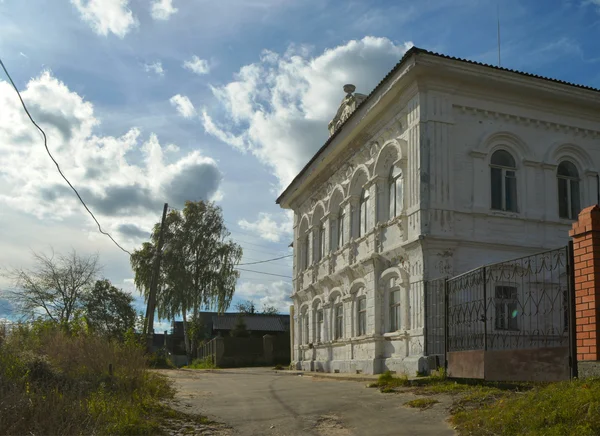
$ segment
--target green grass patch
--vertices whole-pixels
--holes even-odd
[[[182,368],[189,369],[217,369],[217,367],[213,362],[213,360],[209,357],[205,357],[207,358],[199,359],[194,359],[190,365],[186,366]]]
[[[387,371],[384,373],[379,375],[377,382],[372,383],[366,386],[373,388],[379,388],[381,392],[385,393],[389,393],[394,392],[396,388],[409,386],[409,381],[407,375],[395,376],[389,371]]]
[[[421,399],[417,399],[409,401],[404,404],[405,406],[413,408],[417,408],[423,410],[430,408],[435,404],[439,403],[440,402],[436,399],[428,398],[419,398]]]
[[[537,386],[527,392],[505,393],[482,407],[455,411],[452,421],[461,434],[528,435],[556,436],[561,435],[594,436],[600,434],[600,379],[568,381]],[[485,400],[485,396],[481,395],[474,400]],[[463,400],[473,400],[473,396],[467,397]]]

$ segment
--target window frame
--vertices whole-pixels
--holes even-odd
[[[361,193],[359,202],[358,219],[358,236],[359,238],[367,234],[371,226],[369,220],[369,210],[371,207],[371,200],[370,196],[369,189],[364,188]]]
[[[367,329],[367,300],[365,296],[357,298],[357,336],[365,336]],[[361,308],[361,305],[364,301],[364,308]]]
[[[562,160],[557,167],[557,183],[558,211],[560,219],[576,220],[581,209],[581,179],[577,166],[569,160]],[[568,164],[572,165],[577,175],[576,176],[572,176],[564,174],[560,174],[560,169],[563,164]],[[564,183],[565,193],[565,198],[561,194],[561,183]],[[574,186],[575,184],[576,197],[573,196]],[[561,204],[563,200],[567,203],[563,205]],[[566,215],[562,212],[566,210]]]
[[[340,207],[340,209],[337,218],[337,227],[336,231],[337,243],[337,249],[341,249],[343,247],[344,243],[344,226],[345,212],[344,207]]]
[[[401,213],[403,209],[404,192],[403,173],[402,169],[396,165],[392,165],[389,172],[388,183],[388,219],[393,219]],[[400,188],[400,195],[398,195],[398,188]]]
[[[319,261],[323,260],[326,256],[325,243],[325,223],[321,223],[318,230],[319,234]]]
[[[390,315],[389,330],[391,332],[395,332],[401,330],[402,324],[402,314],[401,293],[400,289],[391,289],[389,293],[389,317]],[[398,300],[394,302],[393,295],[398,294]]]
[[[314,310],[315,318],[314,326],[315,330],[314,335],[315,339],[315,343],[319,343],[323,342],[323,331],[324,317],[324,313],[322,308],[319,307]]]
[[[344,322],[344,310],[343,303],[339,303],[334,306],[334,340],[338,340],[343,338]]]
[[[496,150],[491,154],[490,161],[490,206],[492,210],[516,213],[519,213],[518,198],[518,179],[517,175],[518,169],[515,158],[511,152],[502,148]],[[501,164],[497,164],[493,163],[494,157],[498,152],[504,152],[508,154],[513,162],[514,166],[508,166]],[[500,202],[500,208],[494,206],[499,202],[494,197],[495,192],[499,189],[495,189],[494,170],[500,170],[500,184],[499,188]],[[507,206],[509,192],[507,180],[512,180],[514,185],[514,198],[512,199],[513,207],[509,209]]]
[[[309,328],[310,324],[309,319],[308,310],[307,310],[304,316],[303,324],[304,334],[305,332],[304,339],[304,344],[306,344],[306,345],[310,343],[309,332]]]
[[[497,331],[519,331],[518,318],[510,316],[513,311],[517,311],[519,302],[518,293],[518,287],[513,284],[497,284],[494,288],[494,329]],[[510,297],[506,297],[507,294],[498,296],[500,289],[504,292],[510,289]],[[501,307],[501,316],[499,316],[500,309]]]

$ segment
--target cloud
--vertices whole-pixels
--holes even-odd
[[[290,296],[292,292],[292,286],[291,282],[279,281],[272,282],[268,285],[260,283],[253,283],[245,281],[240,281],[236,287],[235,297],[245,300],[251,300],[255,302],[259,311],[265,306],[273,306],[277,308],[280,313],[289,313],[289,308],[292,303]]]
[[[220,118],[203,111],[202,120],[206,132],[237,149],[250,151],[261,161],[272,168],[282,187],[286,186],[322,145],[328,136],[327,125],[335,113],[344,95],[342,90],[343,84],[352,83],[357,86],[357,92],[368,94],[410,47],[412,43],[397,44],[388,39],[368,36],[360,40],[354,40],[311,57],[309,48],[304,46],[291,46],[283,55],[264,50],[259,61],[242,67],[230,83],[211,88],[220,105]]]
[[[173,0],[156,0],[152,5],[151,14],[153,19],[158,20],[167,20],[174,14],[179,10],[172,5]]]
[[[109,32],[115,34],[118,38],[123,38],[129,31],[138,26],[138,21],[129,8],[129,0],[70,0],[79,12],[83,20],[91,26],[95,33],[103,36],[107,36]]]
[[[78,190],[81,196],[107,229],[133,235],[132,226],[122,226],[133,223],[142,228],[150,228],[156,221],[165,202],[180,209],[186,200],[211,199],[217,194],[222,177],[215,161],[196,150],[177,158],[165,159],[164,148],[155,134],[144,137],[139,129],[133,127],[120,137],[99,135],[95,133],[100,121],[94,117],[94,107],[47,71],[29,81],[21,92],[33,116],[47,133],[49,147],[64,173]],[[71,216],[82,216],[82,206],[60,175],[44,150],[41,136],[26,116],[14,91],[6,81],[0,81],[0,106],[3,110],[0,120],[0,153],[4,161],[0,173],[0,210],[6,209],[25,212],[41,219],[63,220]]]
[[[175,107],[180,115],[185,118],[189,118],[193,117],[196,113],[196,111],[192,103],[188,97],[178,94],[170,98],[169,102],[170,100],[171,105]]]
[[[144,64],[144,70],[147,72],[153,72],[158,75],[160,76],[164,76],[164,70],[161,61],[157,61],[151,64]]]
[[[210,73],[210,68],[209,64],[207,60],[201,59],[198,56],[194,55],[190,60],[186,60],[183,64],[184,68],[189,70],[196,74],[201,75]]]
[[[145,231],[135,224],[122,224],[117,227],[117,230],[123,235],[130,238],[139,239],[149,239],[150,235],[150,231]]]
[[[279,242],[284,237],[292,238],[293,220],[293,215],[282,213],[283,220],[279,223],[274,219],[272,214],[260,212],[257,221],[251,222],[245,220],[241,220],[237,223],[242,229],[249,230],[257,234],[262,238],[274,242]]]

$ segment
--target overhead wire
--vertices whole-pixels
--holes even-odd
[[[114,244],[124,252],[131,256],[131,253],[120,245],[109,233],[104,231],[96,217],[88,207],[76,189],[66,177],[63,173],[58,163],[53,156],[48,147],[47,142],[47,137],[44,131],[35,121],[28,110],[26,105],[23,100],[20,93],[8,71],[1,59],[0,60],[0,64],[14,89],[16,92],[24,110],[32,123],[41,133],[43,137],[45,149],[46,149],[47,153],[56,166],[59,173],[69,186],[75,193],[81,203],[96,223],[98,227],[99,232],[109,237]]]
[[[293,279],[294,278],[290,276],[286,276],[278,274],[268,273],[254,270],[250,270],[236,267],[235,269],[239,271],[250,272],[260,274],[273,276],[286,278],[291,279]]]
[[[248,265],[252,265],[264,263],[271,262],[286,258],[292,257],[294,255],[285,255],[287,256],[283,256],[275,258],[258,261],[254,262],[238,264],[238,266]]]

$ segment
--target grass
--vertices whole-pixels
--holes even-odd
[[[190,365],[186,366],[182,368],[189,369],[217,369],[217,367],[213,362],[212,358],[208,357],[201,359],[194,359]]]
[[[396,377],[389,371],[387,371],[380,375],[377,382],[372,383],[367,387],[379,388],[381,392],[386,393],[390,393],[395,392],[395,388],[409,386],[408,376],[403,375]]]
[[[561,435],[594,436],[600,434],[600,379],[574,380],[537,386],[526,392],[505,392],[495,398],[487,398],[482,394],[464,396],[463,401],[473,400],[486,403],[477,409],[469,407],[454,411],[452,422],[462,434],[524,435],[533,436],[541,435],[556,436]]]
[[[40,322],[28,327],[22,327],[14,331],[0,342],[0,435],[11,434],[94,434],[151,435],[165,433],[161,426],[160,418],[166,409],[162,403],[173,398],[174,391],[165,376],[148,371],[147,358],[142,348],[134,342],[118,342],[83,332],[69,333],[53,324]]]
[[[417,399],[406,402],[404,405],[408,407],[421,409],[422,410],[430,408],[435,404],[439,403],[440,402],[436,399],[428,398],[419,398],[421,399]]]

